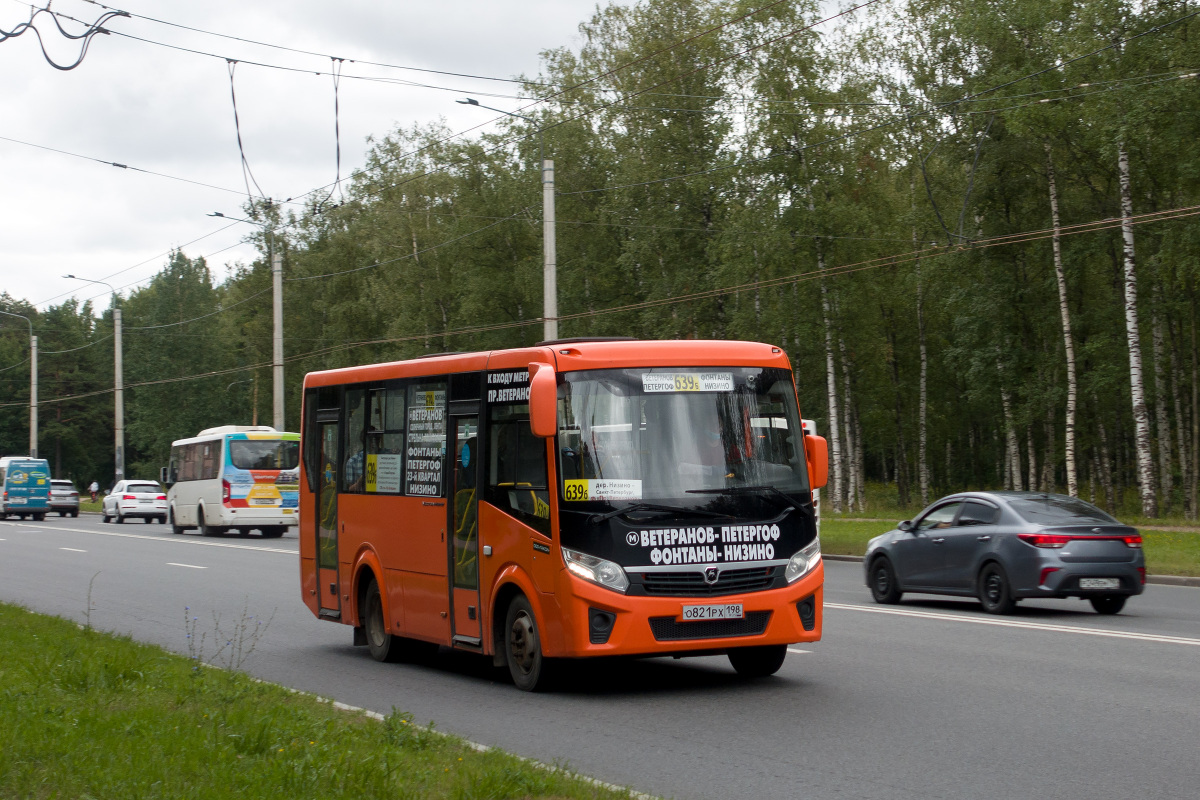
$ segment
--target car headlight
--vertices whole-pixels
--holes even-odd
[[[621,566],[613,562],[563,547],[562,552],[568,570],[579,577],[618,592],[624,593],[629,586],[629,581]]]
[[[820,562],[820,541],[818,536],[811,543],[794,554],[788,563],[785,572],[785,578],[789,584],[794,582],[808,573]]]

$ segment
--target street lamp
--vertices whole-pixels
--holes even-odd
[[[543,132],[539,127],[539,154],[541,158],[543,191],[543,248],[544,254],[543,299],[544,340],[553,340],[558,338],[558,322],[556,276],[555,205],[554,162],[544,157],[544,145]],[[527,116],[483,105],[473,98],[467,98],[455,102],[489,110],[524,120],[536,125],[536,120]]]
[[[263,225],[268,238],[268,246],[272,267],[273,299],[273,428],[281,431],[285,429],[283,345],[282,256],[273,246],[273,231]],[[211,212],[208,216],[232,220],[254,225],[254,221],[226,215],[220,212]]]
[[[114,337],[114,369],[115,407],[114,416],[115,438],[115,483],[123,480],[125,472],[123,387],[122,315],[119,303],[119,295],[111,285],[103,281],[81,278],[68,273],[64,278],[82,281],[108,287],[112,293],[111,305],[113,313]]]
[[[29,326],[30,334],[31,370],[30,419],[30,458],[37,458],[38,433],[37,399],[37,338],[33,333],[31,321],[22,315],[0,310],[0,314],[24,319]]]

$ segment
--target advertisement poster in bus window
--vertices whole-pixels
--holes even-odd
[[[422,384],[411,387],[407,412],[407,434],[405,476],[405,494],[413,496],[441,497],[442,493],[446,445],[446,394],[444,381],[433,384]]]
[[[235,508],[271,508],[298,509],[299,491],[299,435],[294,433],[270,434],[248,432],[228,435],[226,443],[225,479],[229,484],[229,498],[226,505]]]

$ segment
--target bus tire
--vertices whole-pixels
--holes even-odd
[[[365,589],[363,597],[362,620],[369,651],[374,659],[381,662],[394,663],[401,660],[403,647],[400,637],[388,633],[388,626],[383,612],[380,592],[377,582],[372,578]]]
[[[523,691],[542,691],[549,688],[550,662],[542,653],[537,622],[530,603],[524,595],[517,595],[509,605],[504,632],[504,642],[505,660],[515,685]]]
[[[286,532],[286,526],[269,526],[261,529],[261,534],[263,538],[279,538]]]
[[[168,519],[172,529],[172,533],[176,535],[184,534],[185,528],[177,524],[175,520],[174,507],[172,507],[168,513]]]
[[[203,507],[197,509],[197,528],[202,536],[216,536],[225,533],[225,529],[218,526],[212,526],[207,524]]]
[[[749,678],[770,676],[777,672],[781,667],[786,657],[787,645],[764,645],[736,649],[729,652],[728,657],[733,667],[739,675]]]

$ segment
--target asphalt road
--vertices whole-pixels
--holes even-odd
[[[1200,793],[1200,587],[1150,586],[1117,617],[1100,617],[1079,600],[1025,602],[1012,618],[985,616],[976,602],[909,596],[896,608],[872,604],[856,564],[827,561],[825,639],[796,649],[777,676],[755,681],[740,680],[722,658],[594,663],[572,670],[570,689],[533,696],[516,690],[481,658],[444,652],[427,665],[381,665],[352,645],[350,628],[314,619],[300,599],[295,533],[276,539],[173,536],[165,525],[108,524],[88,515],[37,523],[0,522],[0,600],[66,617],[188,654],[185,617],[194,615],[208,657],[218,636],[265,628],[241,667],[262,678],[384,713],[396,707],[449,732],[654,794],[684,798],[1041,798],[1197,797]]]

